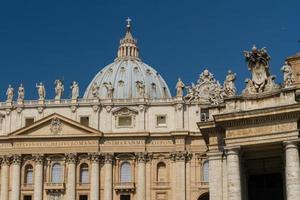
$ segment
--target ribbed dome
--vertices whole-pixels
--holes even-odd
[[[132,37],[130,29],[131,29],[130,20],[128,20],[126,35],[120,42],[120,46],[118,50],[118,56],[113,63],[110,64],[103,68],[94,78],[85,92],[84,97],[86,99],[92,99],[96,97],[93,88],[97,88],[97,96],[102,99],[112,98],[117,99],[146,98],[155,99],[166,98],[170,98],[171,96],[169,89],[165,81],[158,73],[158,72],[148,65],[144,63],[138,58],[139,52],[137,45],[137,41]]]

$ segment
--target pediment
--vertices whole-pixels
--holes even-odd
[[[75,121],[61,115],[55,113],[35,122],[35,123],[27,127],[22,128],[13,132],[8,136],[13,137],[21,137],[25,136],[32,137],[59,137],[66,136],[64,137],[71,136],[69,137],[76,136],[101,136],[102,134],[101,132],[97,130],[83,125]]]
[[[121,108],[117,108],[112,111],[113,115],[118,115],[116,116],[122,115],[126,116],[127,114],[127,116],[131,115],[135,115],[138,114],[138,111],[134,109],[126,107],[119,107]]]

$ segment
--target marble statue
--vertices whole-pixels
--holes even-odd
[[[92,90],[91,88],[92,92],[92,94],[94,98],[97,98],[99,94],[99,89],[100,87],[95,81],[92,86]]]
[[[46,96],[46,93],[45,88],[42,82],[38,83],[40,84],[36,84],[37,92],[38,90],[39,100],[44,100]]]
[[[62,81],[60,80],[56,80],[55,83],[55,100],[61,100],[62,95],[64,91],[64,86]]]
[[[23,84],[20,84],[19,88],[18,89],[18,101],[21,102],[24,100],[25,96],[25,90]]]
[[[7,97],[7,102],[9,103],[13,102],[14,92],[14,90],[10,84],[9,85],[6,93]]]
[[[185,87],[185,85],[179,77],[178,80],[178,81],[176,85],[176,97],[183,97],[183,90]]]
[[[283,73],[283,85],[286,89],[286,87],[291,87],[295,81],[295,79],[292,68],[288,63],[289,62],[285,62],[281,69],[281,70]]]
[[[79,86],[77,82],[75,81],[74,80],[70,88],[71,90],[71,99],[73,100],[77,100],[79,96]]]
[[[256,94],[264,92],[269,92],[275,89],[279,88],[279,86],[274,82],[275,76],[271,76],[269,70],[269,63],[270,57],[268,53],[267,52],[266,48],[257,49],[254,45],[251,51],[244,51],[244,53],[245,59],[248,65],[248,69],[251,71],[252,75],[252,79],[248,79],[247,82],[246,88],[243,90],[243,94],[246,95]],[[251,87],[253,88],[248,88]]]
[[[112,99],[113,97],[113,93],[114,89],[111,82],[107,83],[104,83],[105,88],[106,86],[107,92],[107,98]]]
[[[237,95],[236,94],[236,87],[234,82],[236,78],[236,73],[234,73],[230,70],[229,70],[224,82],[223,86],[225,94],[229,97]]]
[[[144,97],[145,93],[145,83],[144,85],[143,81],[137,81],[136,84],[138,93],[140,97]]]

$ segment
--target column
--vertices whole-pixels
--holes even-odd
[[[1,159],[1,194],[0,199],[3,200],[8,200],[9,178],[9,157],[5,156],[4,155]]]
[[[188,154],[186,162],[186,198],[187,200],[191,199],[191,164],[192,154]]]
[[[175,170],[176,176],[176,199],[179,200],[185,200],[186,198],[186,173],[185,164],[187,152],[176,152],[176,162],[175,166],[176,166]]]
[[[77,158],[76,154],[72,153],[68,154],[66,154],[67,172],[67,186],[66,191],[67,199],[70,200],[76,200],[76,158]]]
[[[13,155],[12,160],[12,178],[11,176],[12,183],[12,188],[11,199],[14,200],[19,200],[20,198],[20,186],[21,168],[21,155]]]
[[[170,177],[169,175],[171,188],[172,193],[171,196],[172,194],[172,199],[174,199],[175,200],[177,195],[175,194],[177,194],[176,189],[177,189],[176,186],[176,178],[175,173],[176,175],[176,153],[171,153],[170,156],[170,161],[171,159],[170,166]]]
[[[240,200],[242,199],[241,192],[241,184],[240,169],[240,165],[239,148],[234,148],[236,149],[229,149],[227,152],[227,171],[228,177],[227,175],[228,185],[228,199],[231,200]]]
[[[113,156],[110,154],[106,154],[105,156],[104,165],[105,171],[104,188],[104,200],[112,200],[113,196],[113,169],[112,165],[113,161]]]
[[[42,200],[43,198],[43,162],[44,160],[43,155],[34,155],[35,164],[34,177],[34,200]]]
[[[221,200],[223,199],[222,194],[223,183],[222,164],[222,152],[210,152],[208,153],[209,165],[209,199],[212,200]]]
[[[287,200],[295,200],[299,199],[300,195],[300,174],[299,155],[298,142],[294,141],[284,142],[285,148],[285,168],[286,188],[286,194]]]
[[[99,183],[99,176],[100,178],[99,169],[99,164],[100,158],[99,154],[95,153],[94,153],[90,155],[91,161],[91,178],[90,195],[90,199],[93,200],[99,200],[99,188],[100,190]]]
[[[151,181],[152,177],[151,168],[151,163],[153,155],[152,154],[148,154],[147,156],[146,165],[146,200],[151,200],[151,187],[152,179]]]
[[[137,200],[145,200],[146,198],[146,170],[145,165],[146,157],[145,153],[142,153],[142,152],[137,155],[137,189],[136,193],[137,197]]]

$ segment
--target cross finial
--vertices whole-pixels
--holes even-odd
[[[131,26],[131,21],[132,21],[129,17],[126,19],[127,23],[127,28],[129,29]]]

